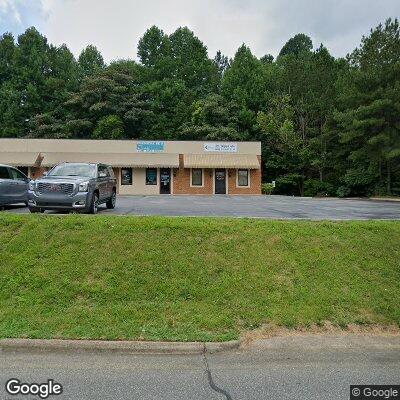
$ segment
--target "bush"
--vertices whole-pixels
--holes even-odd
[[[300,189],[301,183],[303,179],[303,176],[299,174],[285,174],[287,175],[280,176],[276,178],[276,186],[274,192],[277,194],[296,196],[300,195]]]
[[[326,182],[322,182],[316,179],[309,179],[304,182],[304,195],[313,197],[316,196],[322,197],[325,196],[333,196],[335,193],[334,186],[331,184]]]
[[[262,186],[262,193],[267,195],[271,195],[274,189],[274,185],[271,183],[263,183]]]
[[[337,190],[337,196],[341,198],[349,196],[351,193],[351,191],[349,187],[345,186],[340,186]]]

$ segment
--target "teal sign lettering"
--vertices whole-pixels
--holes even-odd
[[[136,148],[137,146],[137,152],[164,152],[165,148],[165,143],[162,141],[147,141],[145,142],[138,142]]]

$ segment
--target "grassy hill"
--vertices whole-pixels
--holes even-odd
[[[1,213],[0,218],[0,337],[135,339],[162,340],[226,340],[237,338],[242,331],[254,328],[266,322],[289,327],[305,326],[327,320],[342,327],[350,323],[367,324],[400,324],[400,222],[386,221],[327,222],[245,219],[92,216],[72,215],[66,216],[16,215]]]

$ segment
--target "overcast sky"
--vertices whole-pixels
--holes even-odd
[[[316,47],[322,42],[336,56],[344,56],[359,44],[362,35],[389,17],[400,17],[400,0],[143,0],[0,0],[0,34],[10,30],[16,36],[33,24],[54,44],[66,43],[76,56],[88,44],[95,44],[101,52],[106,61],[122,58],[136,58],[136,48],[139,39],[150,26],[157,25],[167,33],[172,33],[178,26],[189,26],[207,47],[212,58],[219,48],[225,54],[231,57],[242,43],[246,43],[258,57],[271,52],[275,57],[284,43],[296,33],[306,33],[311,37]]]

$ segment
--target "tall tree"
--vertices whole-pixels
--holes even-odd
[[[268,181],[276,179],[278,192],[289,194],[339,194],[400,193],[399,77],[400,73],[399,24],[397,20],[389,20],[362,39],[361,45],[345,59],[334,59],[323,45],[313,51],[312,39],[301,33],[287,41],[276,60],[268,54],[258,59],[247,46],[242,44],[231,61],[219,51],[213,60],[208,57],[206,46],[185,26],[168,35],[155,26],[147,30],[138,43],[139,64],[132,60],[122,60],[106,65],[99,51],[91,45],[84,49],[77,60],[66,46],[53,46],[32,26],[15,40],[9,32],[0,36],[0,137],[43,137],[123,138],[223,140],[261,140],[264,163],[263,178]]]
[[[364,194],[380,192],[391,194],[393,185],[393,175],[399,176],[400,168],[400,127],[399,123],[400,101],[400,34],[399,21],[388,19],[384,25],[380,24],[362,39],[360,47],[353,51],[348,58],[349,66],[339,81],[340,93],[339,97],[341,106],[336,115],[336,119],[341,129],[340,135],[341,141],[349,150],[348,157],[350,163],[343,181],[349,192]]]
[[[93,74],[99,71],[105,67],[104,60],[99,50],[93,45],[89,45],[84,49],[83,49],[78,58],[78,63],[80,70],[82,76],[88,76]]]
[[[222,54],[223,53],[219,50],[218,50],[215,57],[214,58],[214,63],[216,66],[221,77],[222,77],[226,70],[229,68],[230,64],[228,57]]]
[[[98,138],[105,133],[104,127],[114,124],[117,128],[118,137],[135,138],[144,129],[150,113],[146,100],[138,88],[138,82],[134,68],[123,61],[121,64],[115,63],[93,75],[84,78],[80,87],[69,99],[66,104],[69,110],[69,117],[65,124],[67,136],[94,137]],[[119,121],[123,123],[122,127]]]
[[[174,76],[183,80],[188,87],[200,93],[206,93],[215,89],[217,82],[217,69],[213,62],[208,57],[206,46],[195,36],[193,32],[186,27],[180,27],[169,37],[171,45],[171,52],[173,60],[174,70]]]
[[[280,51],[279,56],[292,55],[297,56],[303,52],[310,52],[313,47],[312,41],[310,37],[302,33],[298,33],[292,38],[287,41]]]
[[[170,42],[168,36],[160,29],[156,26],[153,26],[147,30],[143,36],[139,41],[138,46],[138,50],[137,54],[141,63],[145,66],[152,68],[157,67],[161,67],[161,63],[167,58],[171,56]]]
[[[14,38],[11,33],[4,33],[0,38],[0,86],[4,82],[10,79],[13,73],[13,67],[14,57],[16,49]]]
[[[33,116],[42,111],[45,106],[44,95],[46,78],[50,72],[48,58],[49,45],[46,38],[39,33],[34,27],[28,29],[18,37],[17,46],[13,52],[12,71],[11,75],[7,81],[1,86],[0,107],[0,126],[2,131],[2,135],[25,136],[28,132],[29,124]],[[6,39],[10,42],[10,36]]]
[[[243,44],[237,51],[233,60],[230,66],[225,72],[222,83],[222,93],[225,97],[233,100],[244,107],[252,110],[256,110],[265,103],[267,93],[266,90],[265,71],[262,64],[251,52],[250,48]]]

